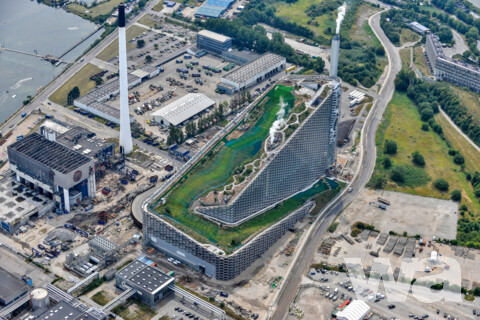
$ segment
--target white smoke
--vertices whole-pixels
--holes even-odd
[[[336,34],[339,34],[340,30],[340,27],[345,15],[346,9],[346,3],[342,3],[344,4],[338,8],[338,16],[336,20]]]
[[[280,109],[276,114],[276,119],[272,125],[269,131],[270,136],[270,140],[272,144],[274,143],[275,135],[282,127],[286,125],[286,123],[284,119],[286,111],[285,109],[287,105],[284,101],[282,97],[280,97],[280,104],[281,108]]]

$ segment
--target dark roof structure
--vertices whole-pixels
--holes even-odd
[[[36,320],[74,320],[78,318],[83,313],[70,304],[64,301],[61,301],[53,307],[46,311],[38,317],[37,316]]]
[[[16,298],[21,296],[28,292],[28,288],[25,283],[21,280],[15,277],[4,269],[0,268],[0,278],[2,279],[0,282],[0,302],[4,303],[8,303],[12,301]]]
[[[135,287],[140,288],[152,294],[156,292],[170,282],[171,282],[173,278],[161,272],[155,268],[147,265],[139,260],[136,260],[118,272],[117,273],[117,277],[120,277],[121,279],[130,281]]]
[[[63,174],[67,174],[81,166],[91,161],[89,158],[61,144],[49,140],[37,133],[33,133],[7,147],[31,159]]]

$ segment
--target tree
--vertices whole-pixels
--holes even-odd
[[[443,191],[448,191],[449,187],[449,182],[442,178],[440,178],[434,181],[434,183],[435,188],[436,188],[440,191],[445,192]]]
[[[421,127],[422,131],[429,131],[429,125],[425,123],[421,125],[423,126]]]
[[[460,165],[464,164],[465,160],[463,156],[459,153],[458,153],[454,156],[453,160],[455,164]]]
[[[384,46],[380,46],[375,49],[375,53],[379,56],[383,56],[385,55],[385,51],[383,47]]]
[[[391,161],[390,157],[385,157],[382,162],[382,164],[385,169],[389,169],[392,165],[392,161]]]
[[[151,63],[153,59],[150,55],[147,55],[145,58],[145,62],[147,63]]]
[[[80,96],[80,91],[78,87],[76,85],[75,87],[71,89],[67,96],[67,103],[68,105],[72,105],[74,100]]]
[[[391,180],[399,184],[405,182],[405,175],[403,167],[397,166],[395,166],[392,170],[391,174],[390,175]]]
[[[100,77],[96,77],[95,80],[96,85],[98,86],[102,84],[104,82],[102,78]]]
[[[461,191],[459,190],[453,190],[451,193],[451,200],[458,202],[461,200]]]
[[[417,151],[416,151],[412,153],[412,159],[413,163],[419,165],[419,166],[423,166],[425,165],[425,161],[423,156]]]
[[[423,121],[427,121],[432,118],[433,118],[434,114],[433,109],[430,107],[424,109],[420,112],[421,116],[421,120]]]
[[[190,122],[192,123],[188,123],[185,127],[185,130],[187,138],[191,138],[191,137],[195,136],[196,130],[196,123],[194,122]]]
[[[156,44],[154,44],[154,48],[156,51],[159,47],[159,46],[156,42]]]
[[[402,69],[397,75],[395,79],[395,86],[396,90],[403,92],[406,92],[409,86],[413,83],[415,79],[415,75],[413,71],[411,70]]]
[[[397,153],[397,144],[394,140],[390,140],[386,139],[384,143],[384,153],[392,155]]]
[[[145,41],[142,39],[138,40],[137,41],[137,48],[143,48],[145,45]]]

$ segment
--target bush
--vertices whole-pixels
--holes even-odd
[[[397,144],[394,140],[390,140],[386,139],[384,143],[384,153],[392,155],[397,153]]]
[[[391,174],[390,175],[391,180],[395,182],[400,184],[404,182],[405,182],[405,174],[403,168],[398,166],[395,166],[392,170]]]
[[[452,156],[455,156],[458,152],[458,151],[453,149],[449,149],[448,154]]]
[[[429,131],[429,125],[425,123],[421,125],[423,126],[420,128],[424,131]]]
[[[461,200],[461,191],[459,190],[453,190],[451,194],[451,200],[458,202]]]
[[[424,166],[425,165],[425,161],[423,156],[417,151],[416,151],[412,153],[412,159],[413,163],[414,163],[420,166]]]
[[[432,118],[433,118],[434,113],[432,108],[425,108],[420,112],[421,116],[421,120],[423,121],[427,121]]]
[[[434,187],[443,192],[444,191],[448,191],[449,187],[449,182],[442,178],[440,178],[434,181]]]
[[[338,222],[336,222],[332,223],[328,228],[328,231],[331,233],[335,232],[339,224]]]
[[[385,51],[383,47],[382,46],[378,46],[380,47],[377,47],[375,51],[378,56],[383,56],[385,55]]]
[[[459,153],[458,153],[454,156],[453,160],[455,164],[460,165],[464,164],[465,160],[463,156]]]
[[[385,157],[382,162],[382,164],[384,168],[384,169],[388,169],[391,168],[392,164],[392,162],[390,158],[389,157]]]

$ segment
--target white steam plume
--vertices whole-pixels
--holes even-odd
[[[270,136],[270,140],[272,144],[274,143],[275,135],[276,132],[279,131],[282,127],[286,125],[286,123],[284,119],[286,110],[285,109],[287,105],[284,101],[282,97],[280,97],[280,104],[281,108],[280,109],[276,114],[276,118],[277,118],[272,125],[269,131]]]
[[[336,34],[339,34],[340,30],[340,27],[345,15],[346,9],[346,3],[342,3],[344,4],[338,8],[338,16],[336,20]]]

